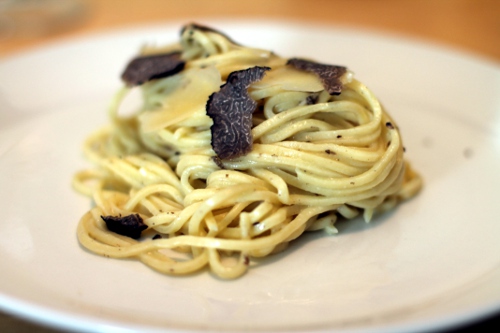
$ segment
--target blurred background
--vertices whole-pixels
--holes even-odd
[[[467,53],[500,64],[500,0],[241,0],[180,0],[176,1],[162,0],[0,0],[0,58],[9,57],[57,42],[92,34],[133,26],[157,23],[200,21],[204,18],[217,19],[277,20],[332,25],[384,34],[393,35],[443,46],[455,51]],[[29,323],[0,312],[0,332],[22,332],[47,333],[56,331]],[[465,332],[474,331],[500,321],[497,317],[452,332]]]
[[[0,0],[0,57],[58,40],[122,27],[155,22],[194,20],[204,18],[232,18],[289,20],[337,25],[406,36],[444,45],[492,59],[497,62],[500,60],[500,0],[282,0],[245,0],[241,1],[223,0],[184,0],[180,1],[162,0]]]

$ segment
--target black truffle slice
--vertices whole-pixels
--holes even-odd
[[[240,44],[236,42],[229,37],[229,36],[222,32],[210,27],[194,23],[193,23],[186,25],[181,29],[180,34],[182,36],[186,30],[191,29],[199,30],[205,32],[211,32],[216,33],[224,37],[232,43],[236,45]]]
[[[101,216],[109,230],[118,234],[136,239],[140,238],[141,234],[143,230],[147,229],[147,225],[144,224],[142,218],[137,214],[133,214],[126,216],[121,217],[111,216]]]
[[[213,125],[211,126],[212,142],[212,147],[220,159],[230,159],[245,155],[252,149],[252,138],[251,134],[252,120],[252,115],[258,104],[249,96],[247,89],[253,83],[261,80],[265,72],[271,68],[256,66],[248,69],[232,72],[228,77],[226,83],[222,85],[220,91],[214,93],[209,97],[206,108],[208,114],[213,120]]]
[[[121,77],[127,85],[132,86],[140,85],[148,81],[173,75],[183,70],[186,63],[181,58],[181,54],[178,50],[167,54],[149,55],[137,57],[130,61]]]
[[[287,65],[291,65],[297,69],[306,71],[314,73],[318,75],[326,91],[331,95],[337,95],[341,93],[343,85],[340,79],[347,71],[347,68],[342,66],[330,65],[317,63],[302,59],[293,58],[288,60]]]

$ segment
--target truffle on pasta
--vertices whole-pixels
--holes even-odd
[[[76,189],[94,199],[94,207],[84,214],[78,226],[78,239],[83,246],[96,254],[116,258],[134,258],[163,273],[175,275],[189,274],[205,269],[222,278],[237,278],[259,263],[256,258],[265,257],[284,249],[304,232],[321,230],[329,234],[336,233],[335,223],[340,219],[364,218],[368,223],[373,216],[394,208],[398,203],[415,195],[422,185],[421,179],[405,159],[402,139],[397,125],[370,90],[354,77],[353,73],[344,65],[330,65],[309,60],[283,57],[272,52],[240,44],[214,29],[193,24],[181,28],[180,43],[165,47],[144,47],[123,73],[124,86],[116,95],[110,108],[110,125],[93,133],[84,144],[85,154],[95,167],[76,173],[73,183]],[[120,116],[119,109],[131,89],[141,89],[142,105],[132,116]]]

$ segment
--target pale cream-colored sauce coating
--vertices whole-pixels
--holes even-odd
[[[235,278],[243,274],[253,265],[252,258],[262,257],[284,249],[288,243],[306,231],[323,230],[328,233],[336,233],[335,222],[340,218],[351,219],[361,214],[368,222],[374,214],[387,211],[403,200],[415,196],[423,182],[403,158],[403,144],[396,124],[385,111],[373,93],[348,71],[342,78],[345,87],[340,95],[332,96],[326,92],[317,76],[286,65],[287,60],[268,51],[237,45],[217,32],[189,27],[181,35],[182,58],[187,62],[184,70],[172,76],[148,82],[141,86],[144,105],[134,115],[125,118],[119,115],[118,109],[131,88],[124,88],[118,92],[110,108],[111,125],[91,135],[84,145],[85,155],[96,167],[76,173],[73,183],[76,189],[94,199],[96,205],[82,217],[78,227],[79,242],[91,251],[104,256],[119,258],[137,258],[154,269],[169,274],[187,274],[208,267],[215,275],[225,278]],[[223,161],[223,170],[213,160],[215,153],[211,145],[211,118],[205,113],[208,96],[217,91],[231,72],[254,66],[271,67],[262,80],[251,85],[248,92],[259,105],[253,116],[253,146],[250,154],[231,160]],[[109,231],[100,216],[124,216],[139,213],[148,228],[139,241]],[[145,47],[142,54],[160,53],[165,49]],[[156,233],[162,238],[151,239]]]

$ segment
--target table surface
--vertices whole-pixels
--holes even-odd
[[[271,19],[318,23],[364,29],[384,34],[394,34],[445,46],[500,63],[500,0],[306,0],[253,0],[249,1],[215,0],[206,1],[200,0],[167,1],[157,0],[78,0],[74,3],[55,0],[39,0],[37,6],[46,1],[46,8],[33,8],[33,1],[18,0],[14,1],[0,0],[0,59],[60,40],[118,28],[173,20],[180,21],[193,21],[209,18]],[[43,327],[0,313],[0,332],[21,332],[48,333],[57,331]],[[498,316],[452,332],[467,332],[487,326],[490,322],[499,323],[500,318]],[[42,19],[47,17],[54,18],[52,25],[47,25]],[[67,12],[66,18],[58,19],[56,13]]]
[[[223,0],[193,0],[173,1],[151,0],[76,0],[84,8],[79,11],[80,15],[64,20],[60,20],[59,24],[52,28],[34,24],[33,15],[22,15],[17,12],[9,14],[20,21],[31,20],[30,27],[0,35],[0,57],[39,46],[58,39],[79,36],[104,30],[139,24],[172,20],[187,21],[205,18],[217,18],[276,19],[339,25],[365,29],[385,33],[392,33],[450,46],[459,50],[490,58],[496,61],[500,61],[500,1],[496,0],[314,0],[245,0],[241,1]],[[56,9],[52,8],[39,15],[50,16]],[[0,20],[2,19],[2,4],[10,0],[0,0]],[[61,0],[40,0],[38,2],[57,2]],[[0,22],[0,34],[3,29]]]

